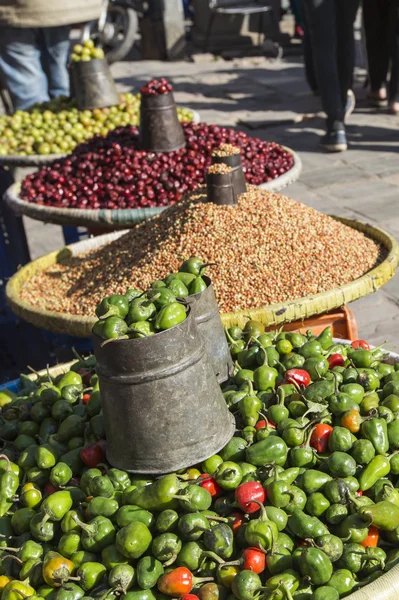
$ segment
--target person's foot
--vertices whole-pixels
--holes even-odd
[[[350,88],[347,93],[347,100],[345,106],[344,113],[344,117],[345,121],[351,115],[355,108],[356,102],[355,96],[353,91]]]
[[[380,88],[379,90],[371,91],[368,95],[368,101],[371,106],[377,108],[382,108],[387,106],[387,95],[386,88]]]
[[[321,138],[320,143],[320,147],[326,151],[331,152],[341,152],[347,150],[347,142],[345,130],[342,127],[342,129],[326,131],[328,132]]]
[[[399,115],[399,102],[391,102],[389,105],[389,111],[390,113],[395,115]]]

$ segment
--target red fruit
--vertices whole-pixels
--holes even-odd
[[[328,441],[333,429],[330,425],[321,423],[316,425],[312,432],[310,439],[310,446],[316,449],[317,453],[323,453],[327,451],[328,447]]]
[[[46,496],[49,496],[54,493],[59,489],[49,482],[48,482],[44,485],[44,489]]]
[[[261,429],[266,428],[267,424],[265,419],[262,419],[258,421],[255,426],[256,431],[260,430]]]
[[[233,532],[233,535],[237,535],[238,531],[245,521],[245,517],[242,513],[238,511],[235,511],[231,513],[231,517],[233,518],[233,521],[230,526]]]
[[[90,394],[86,393],[84,393],[82,399],[82,403],[86,405],[89,402],[90,398]]]
[[[368,534],[366,538],[361,542],[359,543],[364,547],[377,547],[379,538],[379,530],[374,526],[370,526],[368,530]]]
[[[254,572],[258,574],[262,573],[266,567],[266,557],[264,553],[257,548],[253,547],[249,547],[244,550],[242,555],[243,563],[242,570],[249,570]]]
[[[80,451],[79,455],[83,463],[87,466],[91,468],[95,468],[99,463],[103,463],[105,459],[105,453],[104,444],[102,440],[101,440],[88,447],[84,448]]]
[[[237,487],[235,491],[235,497],[240,507],[245,513],[250,514],[258,511],[260,507],[259,503],[263,504],[266,499],[266,493],[262,485],[257,482],[245,482]]]
[[[356,340],[351,343],[351,347],[355,349],[361,348],[366,350],[370,350],[370,346],[367,341],[363,340]]]
[[[307,387],[310,383],[311,379],[309,374],[306,370],[297,368],[286,370],[285,375],[285,379],[287,383],[295,384],[300,385]]]
[[[345,361],[344,357],[340,354],[339,353],[335,353],[328,357],[329,368],[331,369],[336,366],[343,366],[345,362]]]
[[[201,474],[198,480],[202,480],[199,484],[202,488],[206,489],[211,495],[212,497],[216,498],[222,495],[222,489],[216,481],[211,475],[207,474]]]

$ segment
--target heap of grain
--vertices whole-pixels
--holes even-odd
[[[382,259],[383,250],[378,244],[363,234],[305,205],[283,196],[249,186],[248,193],[241,196],[237,206],[220,206],[206,202],[203,191],[198,191],[192,196],[149,220],[139,224],[116,240],[100,248],[77,257],[73,257],[53,266],[29,280],[22,289],[21,298],[33,305],[50,310],[79,315],[93,315],[96,304],[106,295],[125,292],[130,286],[145,290],[153,280],[159,279],[176,270],[183,260],[193,255],[217,264],[209,268],[209,274],[213,281],[221,312],[243,310],[318,293],[352,281],[366,273]]]

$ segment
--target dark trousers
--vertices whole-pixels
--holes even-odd
[[[376,92],[382,88],[387,87],[388,74],[389,66],[391,71],[388,89],[388,96],[391,102],[399,102],[399,36],[398,25],[399,19],[398,12],[399,4],[398,0],[365,0],[363,4],[364,25],[367,51],[371,92]]]
[[[352,85],[355,49],[353,27],[360,0],[303,0],[313,53],[314,66],[323,109],[327,115],[327,126],[333,128],[342,126],[344,119],[344,111],[348,90]]]

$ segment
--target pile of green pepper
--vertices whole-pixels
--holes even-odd
[[[52,378],[49,374],[32,379],[22,375],[20,394],[0,393],[0,436],[4,442],[0,460],[0,600],[78,600],[82,599],[163,600],[174,598],[192,600],[337,600],[375,579],[399,562],[399,368],[386,363],[381,349],[372,350],[362,339],[348,345],[334,344],[329,327],[316,337],[311,333],[265,332],[262,324],[249,320],[243,330],[232,326],[226,333],[236,365],[234,375],[223,386],[224,397],[237,422],[237,433],[222,450],[199,465],[158,478],[131,475],[107,464],[105,453],[106,444],[101,399],[94,358],[78,358],[69,372]]]
[[[93,333],[106,341],[117,339],[142,338],[171,328],[184,321],[187,315],[186,307],[180,299],[203,291],[208,287],[203,277],[207,265],[200,258],[192,257],[182,263],[178,272],[167,275],[163,280],[152,282],[150,291],[144,292],[134,289],[130,289],[123,295],[117,294],[105,297],[96,307],[96,314],[98,320],[93,327]]]

